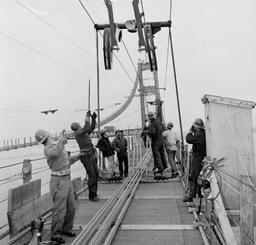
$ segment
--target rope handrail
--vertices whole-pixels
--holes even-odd
[[[2,169],[4,169],[15,166],[23,164],[23,162],[17,162],[19,163],[15,163],[8,165],[7,165],[0,167],[0,171]],[[32,162],[33,162],[46,159],[45,157],[39,157],[41,158],[29,159],[31,163]],[[70,153],[76,153],[90,151],[88,150],[79,150],[75,151],[70,151]]]

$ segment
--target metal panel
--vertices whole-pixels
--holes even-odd
[[[206,95],[202,100],[205,105],[206,138],[207,148],[207,155],[211,157],[215,157],[219,158],[224,157],[227,159],[222,170],[230,175],[238,180],[240,175],[255,175],[255,168],[253,138],[252,113],[251,109],[255,106],[254,102],[239,100],[216,96]],[[239,200],[235,191],[239,191],[239,185],[237,181],[222,173],[223,183],[222,189],[224,202],[226,209],[239,209]]]

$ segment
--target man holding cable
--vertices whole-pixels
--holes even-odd
[[[83,154],[84,153],[80,153],[74,156],[69,156],[69,155],[65,148],[65,144],[68,142],[65,136],[65,130],[63,130],[57,143],[54,139],[46,130],[40,129],[35,134],[36,141],[40,144],[44,144],[44,154],[46,158],[48,166],[52,172],[50,182],[50,193],[52,197],[53,203],[52,213],[51,234],[51,240],[59,244],[65,243],[65,240],[61,236],[64,235],[71,237],[77,236],[72,230],[75,214],[75,205],[74,192],[70,176],[70,165],[80,159]]]

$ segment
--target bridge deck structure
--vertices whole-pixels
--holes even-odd
[[[168,244],[197,245],[204,244],[200,231],[193,224],[195,219],[193,215],[189,210],[188,204],[184,203],[182,200],[185,193],[184,189],[179,177],[162,180],[154,180],[152,171],[153,163],[153,159],[151,158],[144,174],[121,223],[111,243],[115,245],[120,244],[120,245],[129,244],[140,245],[144,244],[151,245],[155,244],[160,245]],[[77,202],[77,206],[74,229],[78,236],[94,216],[112,196],[116,189],[123,183],[120,180],[115,183],[99,182],[98,193],[100,200],[97,202],[92,202],[88,200],[88,193],[86,192],[79,196]],[[73,244],[74,239],[64,237],[67,244]],[[49,233],[44,237],[44,241],[49,239]]]

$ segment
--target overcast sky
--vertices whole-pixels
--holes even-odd
[[[35,131],[39,128],[44,128],[52,132],[60,131],[64,128],[68,129],[72,121],[83,122],[85,111],[78,111],[87,108],[88,80],[91,79],[91,108],[95,110],[97,105],[96,90],[96,64],[95,31],[92,23],[77,0],[0,0],[0,145],[4,139],[19,138],[33,136]],[[210,94],[241,99],[256,101],[256,14],[256,2],[252,0],[239,1],[235,0],[199,0],[195,1],[187,0],[175,0],[172,6],[172,31],[183,124],[186,131],[196,117],[204,117],[204,108],[200,98],[205,94]],[[102,38],[99,38],[100,52],[100,87],[102,114],[103,118],[117,109],[116,103],[124,103],[134,84],[114,58],[112,71],[105,71],[103,66],[102,43]],[[166,79],[166,64],[168,33],[167,29],[163,29],[155,36],[155,41],[159,71],[159,82],[161,88],[166,87],[166,91],[161,90],[161,95],[164,100],[166,121],[173,121],[178,131],[178,119],[172,67],[169,59]],[[146,21],[165,21],[169,19],[170,0],[143,0]],[[124,113],[109,125],[115,125],[119,128],[140,126],[139,98],[135,97],[132,103]],[[96,23],[107,23],[108,19],[105,5],[103,0],[83,0],[84,4]],[[115,0],[113,5],[115,22],[122,22],[134,18],[131,0]],[[123,31],[123,39],[130,52],[135,66],[139,58],[144,60],[144,55],[138,53],[138,35]],[[116,54],[134,81],[136,74],[122,44],[120,44],[120,49]],[[41,114],[40,110],[59,109],[55,114],[47,115]],[[145,77],[153,77],[148,72]],[[253,116],[256,119],[254,111]]]

